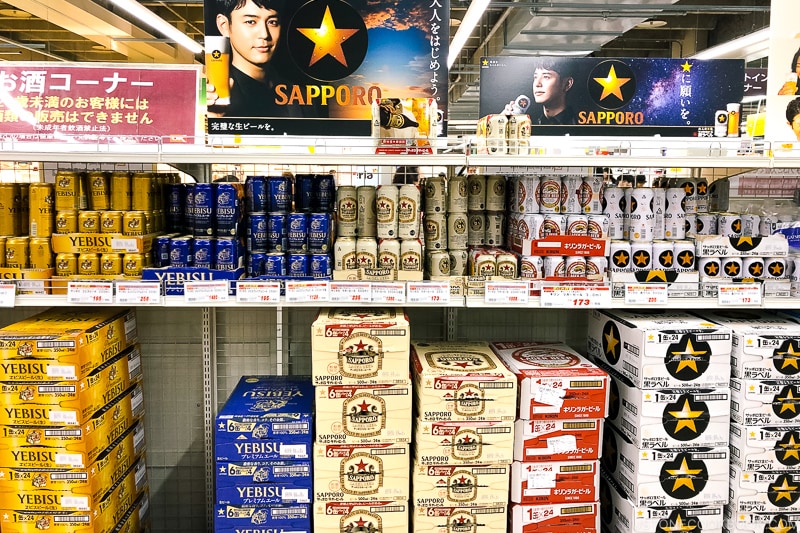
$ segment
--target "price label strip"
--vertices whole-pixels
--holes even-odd
[[[718,304],[722,306],[762,306],[762,293],[760,284],[733,284],[731,285],[719,285],[718,290]]]
[[[12,283],[0,283],[0,307],[5,308],[11,308],[15,307],[16,285]]]
[[[280,303],[280,283],[276,281],[239,281],[236,285],[236,301],[239,303]]]
[[[67,291],[67,301],[71,304],[112,304],[114,300],[113,282],[94,282],[68,282]]]
[[[484,301],[488,304],[527,304],[529,301],[529,284],[526,282],[515,282],[487,281],[485,284],[485,292]]]
[[[611,289],[609,285],[586,286],[553,286],[545,285],[541,287],[541,301],[542,307],[559,308],[599,308],[611,306]]]
[[[407,303],[435,304],[438,305],[448,304],[450,300],[450,287],[449,282],[410,282],[407,286]]]
[[[185,303],[198,304],[198,303],[211,304],[223,303],[229,301],[228,286],[228,281],[224,280],[219,280],[215,281],[204,281],[188,282],[184,283],[184,299]]]
[[[666,305],[668,302],[668,286],[665,284],[651,284],[626,284],[624,288],[624,300],[626,304],[639,305]]]
[[[372,284],[368,282],[351,282],[331,281],[329,284],[329,298],[330,302],[339,303],[368,303],[372,301]]]
[[[286,281],[286,299],[287,303],[316,303],[329,301],[329,286],[327,281]]]
[[[405,283],[399,282],[381,282],[372,284],[372,303],[393,304],[401,304],[406,302],[406,287]]]
[[[161,287],[159,282],[116,282],[116,303],[122,305],[157,305],[162,302],[161,295]]]

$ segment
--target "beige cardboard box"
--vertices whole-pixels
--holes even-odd
[[[695,237],[696,257],[715,256],[719,257],[734,256],[748,257],[757,256],[787,256],[789,251],[789,245],[785,235],[780,233],[764,237],[728,237],[717,235],[699,235]]]
[[[515,421],[514,444],[514,461],[557,461],[599,459],[602,429],[604,421],[600,419],[592,420],[519,420]]]
[[[513,505],[510,510],[511,518],[511,533],[600,533],[600,505],[598,501],[590,503],[560,504],[530,505]]]
[[[506,464],[462,465],[421,465],[415,461],[413,469],[413,499],[412,504],[416,507],[471,507],[494,506],[507,504],[509,500],[509,486],[511,466]]]
[[[736,378],[731,378],[730,382],[731,390],[731,421],[747,426],[762,425],[800,425],[800,382],[796,379],[761,380],[748,380]]]
[[[415,507],[413,514],[413,531],[418,532],[443,533],[507,533],[507,506],[473,507]]]
[[[350,444],[314,444],[314,499],[318,502],[364,501],[381,500],[408,500],[410,496],[410,456],[408,443]]]
[[[394,533],[408,533],[409,506],[407,501],[382,500],[382,501],[348,502],[315,502],[313,511],[314,531],[318,533],[339,533],[351,531]]]
[[[796,426],[746,426],[736,423],[731,423],[730,431],[731,463],[744,470],[773,471],[796,471],[800,462],[800,432]]]
[[[408,358],[410,342],[409,321],[403,310],[399,308],[325,308],[320,310],[312,326],[312,371],[314,385],[371,384],[390,383],[409,384]]]
[[[514,462],[512,466],[511,483],[511,502],[535,505],[542,504],[586,502],[598,501],[599,497],[599,461],[595,459],[586,461],[546,462]]]
[[[412,366],[415,383],[416,405],[420,418],[427,421],[468,420],[515,420],[517,411],[517,378],[491,350],[486,342],[463,342],[412,343]]]
[[[383,385],[336,385],[315,387],[316,391],[315,420],[316,443],[350,443],[411,442],[412,412],[412,394],[411,385],[387,384]]]
[[[464,421],[430,422],[417,420],[415,427],[415,460],[422,465],[484,464],[491,463],[509,464],[513,461],[514,423],[510,421]]]

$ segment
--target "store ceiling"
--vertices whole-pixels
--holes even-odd
[[[472,34],[450,72],[450,119],[472,121],[478,119],[478,58],[483,55],[591,55],[603,57],[683,57],[769,25],[769,0],[593,0],[521,1],[493,0],[481,22]],[[132,22],[128,16],[106,0],[0,0],[0,61],[79,61],[181,63],[201,60],[148,28]],[[139,0],[142,4],[201,44],[203,33],[203,0]],[[451,37],[470,4],[468,0],[451,0]]]

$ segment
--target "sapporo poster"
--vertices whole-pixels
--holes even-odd
[[[653,135],[689,137],[713,137],[718,113],[727,114],[728,104],[737,104],[742,100],[744,77],[744,60],[701,60],[685,59],[518,57],[482,57],[480,65],[480,114],[527,113],[532,117],[531,135]]]
[[[770,23],[770,42],[768,68],[765,135],[766,139],[790,146],[793,150],[800,149],[800,93],[798,79],[800,72],[800,27],[796,24],[797,0],[772,0]]]
[[[400,0],[393,2],[358,0],[205,0],[208,135],[282,135],[368,136],[371,132],[372,102],[382,98],[424,97],[436,99],[441,124],[445,122],[447,110],[449,0]]]

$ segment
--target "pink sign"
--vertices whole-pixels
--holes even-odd
[[[91,142],[102,140],[137,143],[184,142],[196,135],[199,68],[190,66],[166,68],[103,64],[69,65],[54,63],[9,62],[0,64],[0,135],[11,135],[20,140],[53,140],[66,139]]]

